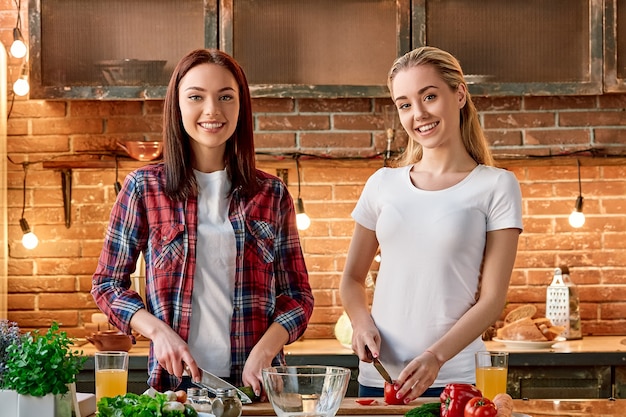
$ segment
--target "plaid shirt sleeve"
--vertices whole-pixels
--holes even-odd
[[[136,174],[131,172],[126,178],[122,189],[111,211],[110,219],[98,264],[92,280],[92,288],[91,292],[100,310],[108,316],[111,323],[124,332],[130,334],[130,320],[134,313],[145,306],[141,298],[137,292],[130,290],[131,283],[130,275],[135,269],[137,259],[141,251],[145,247],[148,236],[147,222],[145,218],[145,209],[141,201]]]

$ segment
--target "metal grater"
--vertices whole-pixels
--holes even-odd
[[[566,338],[569,334],[570,328],[570,292],[568,286],[564,283],[561,268],[555,268],[554,277],[546,292],[546,317],[550,319],[553,325],[562,326],[566,329],[563,334]]]

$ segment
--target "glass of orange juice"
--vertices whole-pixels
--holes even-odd
[[[506,393],[508,368],[508,352],[498,352],[480,351],[475,353],[476,375],[476,386],[482,392],[483,396],[491,400],[499,393]]]
[[[128,369],[128,353],[124,351],[101,351],[95,353],[95,385],[96,403],[103,397],[114,397],[118,395],[125,395],[127,391]]]

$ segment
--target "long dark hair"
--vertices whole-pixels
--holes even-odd
[[[238,85],[239,91],[240,109],[236,128],[231,138],[227,141],[224,156],[225,166],[232,183],[232,190],[240,187],[245,195],[252,194],[256,188],[255,172],[256,172],[251,99],[247,79],[241,67],[231,56],[217,49],[198,49],[190,52],[181,59],[174,70],[169,83],[164,103],[163,116],[163,131],[164,149],[163,153],[166,176],[165,194],[175,200],[184,200],[197,193],[197,186],[193,172],[192,161],[191,139],[184,129],[179,104],[179,90],[181,79],[187,74],[189,70],[199,65],[208,63],[220,65],[232,73]]]

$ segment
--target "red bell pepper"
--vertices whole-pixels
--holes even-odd
[[[475,397],[482,397],[482,393],[474,385],[468,384],[447,384],[440,396],[441,406],[441,417],[464,417],[465,406],[469,400]]]

